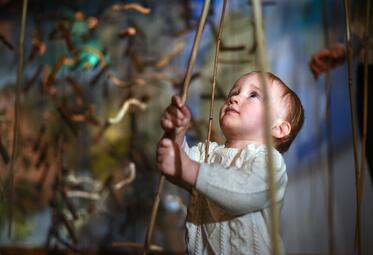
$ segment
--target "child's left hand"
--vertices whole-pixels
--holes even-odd
[[[199,163],[192,160],[186,155],[184,151],[180,150],[179,146],[171,140],[167,138],[162,138],[157,147],[157,165],[161,172],[169,176],[177,178],[194,187],[196,181],[199,169]]]

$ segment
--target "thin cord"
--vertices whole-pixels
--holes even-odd
[[[199,45],[204,26],[207,18],[210,5],[210,0],[205,0],[199,20],[198,26],[194,40],[192,49],[190,57],[189,57],[187,69],[184,80],[182,95],[181,97],[183,104],[185,104],[187,97],[191,78],[194,64],[196,58]],[[155,199],[153,204],[151,218],[148,227],[145,240],[144,247],[144,254],[148,253],[152,239],[152,235],[157,214],[160,200],[160,195],[162,191],[164,184],[165,180],[165,176],[162,174],[159,180],[158,186],[156,192]],[[175,133],[177,132],[175,129]]]
[[[351,120],[353,140],[354,163],[355,169],[355,191],[356,203],[355,234],[355,251],[357,251],[357,254],[361,254],[360,229],[360,216],[359,195],[359,191],[358,187],[359,183],[358,178],[359,180],[359,170],[357,152],[357,139],[355,123],[355,113],[354,115],[355,103],[353,94],[353,87],[352,64],[352,45],[351,41],[350,20],[351,22],[350,15],[350,11],[349,7],[350,1],[348,0],[344,0],[345,15],[346,35],[346,48],[348,64],[348,82],[349,92],[350,106]]]
[[[273,151],[272,144],[272,140],[270,124],[271,117],[269,109],[270,105],[270,99],[268,96],[268,78],[266,73],[269,69],[267,61],[266,46],[264,35],[262,20],[263,20],[262,15],[260,0],[252,0],[254,12],[255,24],[255,31],[257,43],[257,49],[259,64],[259,68],[261,71],[261,85],[265,100],[263,101],[264,107],[264,118],[265,126],[266,144],[268,156],[267,157],[268,185],[269,183],[270,210],[271,208],[271,237],[272,255],[279,255],[279,244],[277,234],[279,230],[278,207],[276,201],[276,195],[274,175],[273,166],[273,160],[272,156]]]
[[[363,44],[364,50],[364,82],[363,87],[364,85],[363,108],[363,131],[362,136],[361,153],[360,174],[358,180],[358,200],[357,204],[360,212],[362,200],[364,188],[365,167],[366,153],[367,127],[368,119],[368,78],[368,65],[369,43],[370,20],[371,6],[371,1],[367,0],[365,21],[364,32]],[[360,238],[361,240],[361,235]]]
[[[205,163],[209,162],[208,161],[209,145],[211,138],[212,127],[213,117],[214,104],[216,85],[216,80],[218,65],[219,55],[220,51],[221,37],[225,13],[226,10],[227,0],[224,0],[222,9],[221,14],[220,20],[216,42],[215,54],[213,72],[213,79],[211,91],[211,95],[209,111],[208,129],[207,140],[205,146]]]

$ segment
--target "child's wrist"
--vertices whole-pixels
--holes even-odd
[[[182,178],[187,184],[193,187],[194,186],[195,186],[197,179],[200,166],[201,165],[197,162],[189,159],[189,161],[183,169]]]
[[[187,130],[187,128],[178,130],[177,131],[175,139],[175,141],[180,147],[183,144],[184,138],[186,134]]]

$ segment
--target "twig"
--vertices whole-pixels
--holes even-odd
[[[55,79],[55,77],[57,73],[60,69],[64,63],[66,59],[67,58],[65,54],[62,54],[56,62],[55,62],[51,71],[47,77],[45,86],[51,86]]]
[[[350,17],[350,10],[349,8],[350,4],[350,0],[344,0],[345,18],[346,40],[346,47],[348,66],[348,80],[349,96],[351,120],[352,131],[353,143],[353,149],[355,173],[355,192],[356,204],[355,208],[356,212],[355,219],[355,250],[357,253],[359,255],[361,254],[360,229],[360,206],[358,205],[359,201],[359,188],[358,190],[359,182],[359,171],[357,151],[357,135],[355,123],[355,115],[354,113],[355,105],[353,87],[352,61],[352,47],[350,25],[351,20]]]
[[[263,20],[261,7],[260,0],[253,0],[252,2],[253,6],[255,23],[255,33],[256,37],[259,63],[259,68],[261,72],[261,85],[264,96],[267,100],[264,100],[264,113],[265,133],[267,154],[267,170],[268,176],[269,192],[271,215],[271,237],[272,255],[279,255],[279,242],[277,236],[279,232],[279,222],[278,207],[276,201],[276,193],[274,176],[273,165],[273,156],[272,139],[270,123],[271,118],[270,105],[268,93],[268,78],[266,73],[269,68],[268,67],[264,34],[263,27]]]
[[[9,221],[8,236],[10,239],[11,235],[13,216],[13,210],[14,176],[14,166],[17,155],[18,143],[18,132],[20,105],[20,94],[21,88],[23,81],[24,57],[24,53],[25,47],[24,42],[26,27],[27,16],[28,0],[23,0],[22,10],[21,27],[20,35],[19,40],[19,46],[18,50],[19,54],[19,61],[17,69],[17,79],[16,90],[15,94],[16,94],[14,106],[15,109],[14,114],[14,123],[13,140],[12,153],[10,162],[9,173],[10,187],[9,192],[10,190],[9,209]]]
[[[214,60],[213,73],[213,78],[211,90],[211,96],[209,110],[208,127],[207,140],[205,144],[205,163],[209,162],[208,161],[209,147],[209,143],[211,139],[212,125],[213,120],[214,102],[215,98],[216,80],[218,66],[218,62],[220,50],[221,36],[225,13],[227,2],[227,0],[224,0],[220,18],[219,27],[216,39],[215,56]]]
[[[147,8],[139,4],[135,3],[129,3],[131,4],[121,5],[113,5],[112,8],[113,11],[125,11],[130,10],[132,9],[137,11],[143,14],[148,14],[152,11],[151,10],[150,8]]]
[[[39,77],[43,70],[43,66],[41,65],[40,64],[32,76],[25,84],[23,88],[23,92],[26,93],[29,91],[29,90]]]
[[[75,230],[72,224],[71,223],[62,212],[58,212],[58,216],[62,221],[62,222],[67,230],[67,231],[69,234],[71,240],[72,240],[75,246],[77,243],[77,237],[75,233]]]
[[[115,184],[113,188],[116,190],[118,190],[129,184],[133,182],[136,177],[136,170],[135,165],[132,161],[129,165],[129,169],[130,173],[129,177]]]
[[[105,64],[105,65],[101,67],[101,69],[97,72],[92,79],[89,84],[91,85],[89,86],[93,86],[92,87],[96,85],[96,84],[104,73],[108,70],[110,66],[108,65],[110,64]]]
[[[101,199],[101,195],[99,193],[95,192],[91,192],[76,190],[68,190],[67,193],[67,197],[72,198],[82,198],[92,200],[99,200]]]
[[[8,49],[13,51],[14,49],[13,45],[1,34],[0,35],[0,40]]]
[[[361,154],[362,152],[361,159],[360,171],[359,182],[359,203],[361,203],[363,193],[364,185],[365,170],[366,150],[367,131],[368,115],[368,77],[368,65],[369,47],[369,43],[370,19],[370,15],[372,6],[371,5],[371,0],[367,0],[366,16],[364,34],[364,83],[363,112],[363,131],[361,149]]]
[[[126,113],[130,106],[134,105],[135,106],[139,107],[141,110],[145,110],[147,106],[145,103],[143,103],[137,99],[135,98],[130,98],[124,102],[120,110],[115,117],[111,118],[109,118],[108,122],[111,124],[115,124],[119,123]]]
[[[358,195],[357,206],[359,207],[358,212],[360,213],[361,206],[364,188],[365,167],[366,153],[367,130],[368,124],[368,99],[369,101],[368,94],[368,68],[369,46],[369,37],[371,14],[371,0],[366,0],[366,14],[364,28],[363,48],[364,50],[364,82],[363,87],[364,85],[363,108],[363,127],[361,147],[361,155],[360,172],[358,178]],[[359,241],[363,238],[359,232],[359,236],[358,245],[358,254],[362,254],[361,248],[361,244]],[[357,220],[360,221],[360,218]]]
[[[61,190],[60,188],[60,194],[62,199],[65,203],[67,207],[67,208],[70,212],[73,217],[74,220],[77,220],[78,218],[74,204],[70,201],[67,195],[67,193],[66,189],[62,188]]]
[[[222,51],[242,51],[246,49],[245,45],[234,45],[226,46],[222,40],[221,38],[220,40],[220,46],[219,50]],[[217,42],[218,34],[218,32],[212,20],[209,20],[208,23],[210,25],[212,33],[213,33],[214,37],[214,38]],[[219,36],[221,37],[221,35]]]
[[[63,22],[61,21],[59,21],[58,26],[59,30],[61,31],[66,44],[68,50],[74,57],[75,59],[77,56],[77,51],[73,43],[70,32],[65,26]]]
[[[203,30],[209,10],[210,0],[205,0],[202,11],[200,16],[199,21],[198,27],[196,32],[190,57],[189,57],[187,69],[185,76],[182,95],[181,99],[184,105],[186,101],[192,74],[193,67],[196,57],[198,48]],[[158,185],[152,209],[151,219],[147,230],[144,246],[144,254],[147,254],[151,243],[152,235],[157,213],[159,205],[160,198],[160,194],[162,191],[165,179],[165,175],[161,175]]]

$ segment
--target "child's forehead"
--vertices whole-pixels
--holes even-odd
[[[263,88],[262,87],[262,81],[259,73],[250,73],[242,76],[235,82],[232,88],[232,89],[238,87],[246,86],[255,87],[259,89]],[[282,87],[280,82],[277,82],[277,81],[270,78],[268,80],[267,78],[269,89],[272,89],[277,88],[281,91],[283,91],[284,88]]]

